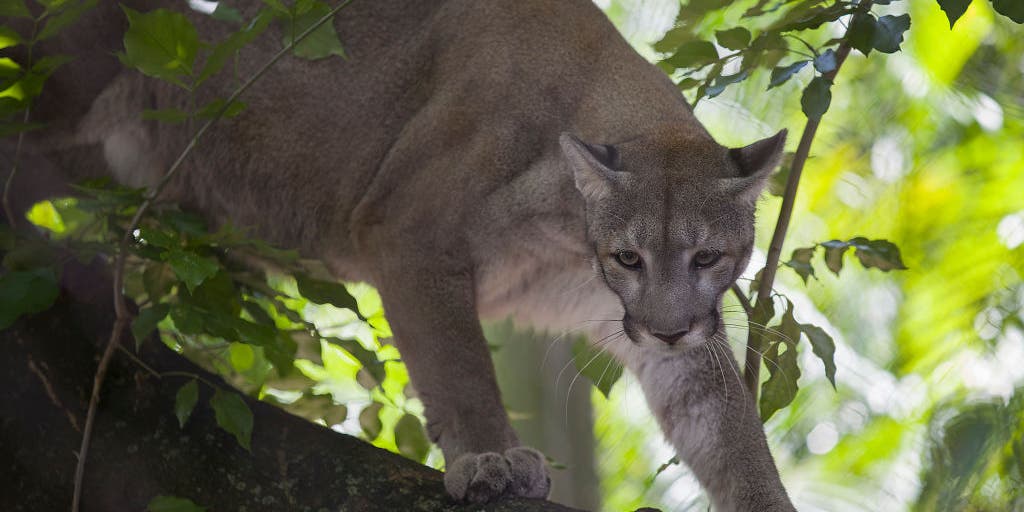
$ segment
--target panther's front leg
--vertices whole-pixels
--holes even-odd
[[[723,346],[708,342],[704,345],[682,350],[633,349],[625,360],[640,381],[651,409],[679,456],[692,470],[709,494],[716,511],[795,511],[783,486],[768,447],[756,407],[739,378],[739,370],[731,352]]]
[[[447,265],[437,257],[420,267],[405,261],[390,267],[382,273],[379,287],[398,348],[409,372],[412,383],[424,404],[428,434],[442,450],[446,461],[445,485],[450,494],[458,500],[482,502],[505,496],[546,498],[550,487],[544,456],[532,448],[522,447],[510,424],[501,400],[490,355],[475,309],[473,279],[469,269],[453,264]],[[431,251],[403,251],[404,254],[425,254]]]

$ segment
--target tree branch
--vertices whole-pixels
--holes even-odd
[[[771,320],[773,309],[771,302],[773,285],[780,259],[785,238],[792,215],[799,182],[814,138],[820,123],[820,118],[807,120],[796,151],[786,185],[778,219],[770,244],[765,266],[762,271],[757,297],[752,309],[750,321],[765,325]],[[764,351],[763,342],[764,330],[751,328],[748,332],[744,373],[744,381],[755,403],[758,398],[758,387],[760,380],[760,365],[761,355]],[[823,76],[831,83],[851,51],[848,41],[844,39],[836,53],[836,68]],[[870,10],[873,0],[867,0],[860,4],[864,11]]]

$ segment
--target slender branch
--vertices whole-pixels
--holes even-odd
[[[810,152],[810,148],[820,123],[820,118],[807,120],[796,151],[784,193],[777,223],[770,244],[766,262],[762,273],[755,304],[751,310],[751,316],[765,316],[769,318],[753,318],[751,319],[765,325],[770,319],[773,283],[779,263],[785,238],[792,215],[800,178]],[[762,345],[764,333],[756,329],[750,329],[748,335],[744,374],[744,381],[753,399],[757,403],[761,355],[764,351]],[[836,53],[836,68],[822,76],[831,83],[851,51],[848,41],[844,39]],[[872,0],[866,0],[859,5],[865,12],[871,8]]]
[[[733,283],[730,289],[736,297],[744,310],[748,317],[748,318],[753,315],[754,309],[752,304],[749,299],[736,283]]]
[[[114,306],[116,317],[113,331],[98,366],[93,385],[75,473],[73,500],[71,512],[79,512],[84,469],[91,440],[92,427],[94,423],[101,389],[111,357],[119,345],[121,334],[131,317],[123,291],[124,273],[129,244],[133,241],[134,233],[145,214],[173,177],[178,173],[187,157],[191,154],[198,142],[214,123],[221,119],[228,108],[278,61],[304,39],[324,24],[333,18],[335,14],[353,1],[345,0],[325,15],[277,53],[242,85],[234,91],[214,117],[206,122],[192,137],[187,145],[160,180],[147,195],[133,217],[117,250],[114,268],[113,285]]]
[[[2,196],[2,203],[4,212],[12,229],[17,229],[17,221],[10,203],[9,197],[13,182],[19,169],[19,163],[23,145],[25,131],[21,131],[18,136],[11,170],[4,184]],[[27,49],[26,68],[30,74],[32,68],[33,52],[35,37],[37,33],[39,21],[45,17],[45,12],[43,17],[33,20],[33,28]],[[27,106],[23,118],[23,122],[26,126],[30,120],[31,107]]]

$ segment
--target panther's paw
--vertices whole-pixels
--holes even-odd
[[[513,496],[535,498],[546,498],[550,488],[550,481],[545,463],[545,457],[535,449],[524,447],[516,447],[507,450],[502,454],[491,452],[478,454],[474,453],[463,454],[450,465],[445,475],[445,486],[449,494],[457,500],[478,503],[485,502],[504,496]]]

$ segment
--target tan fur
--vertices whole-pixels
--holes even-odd
[[[351,58],[312,62],[286,57],[243,98],[249,107],[238,118],[222,121],[200,144],[171,191],[172,195],[215,220],[230,220],[273,242],[324,260],[339,278],[369,281],[379,288],[401,352],[426,409],[429,432],[448,460],[448,488],[456,498],[482,501],[505,495],[545,496],[548,485],[542,457],[520,445],[503,409],[478,317],[511,315],[519,321],[550,329],[576,329],[595,319],[621,318],[622,322],[593,322],[585,329],[595,340],[624,328],[628,336],[612,336],[606,347],[638,375],[665,433],[697,475],[719,510],[791,510],[754,411],[738,380],[719,378],[737,370],[731,355],[707,341],[723,333],[718,311],[722,294],[746,266],[752,242],[753,201],[778,158],[785,134],[731,152],[717,144],[698,122],[672,82],[633,51],[589,0],[354,1],[334,22]],[[43,101],[68,106],[42,110],[57,122],[52,131],[29,137],[29,150],[57,161],[103,162],[128,183],[152,183],[188,139],[186,130],[137,120],[142,109],[183,108],[186,99],[174,88],[112,67],[101,52],[102,65],[83,87],[96,93],[85,99],[62,94],[76,78],[60,73]],[[69,35],[115,51],[118,38],[106,36],[124,18],[108,5]],[[280,47],[281,34],[273,29],[241,52],[238,75],[248,77]],[[237,82],[226,72],[201,89],[196,104],[227,95]],[[206,41],[224,36],[226,26],[203,16],[191,15]],[[644,257],[644,272],[622,268],[614,254],[631,247]],[[722,250],[721,264],[700,271],[691,263],[701,249]],[[677,344],[659,341],[655,336],[683,332]]]

